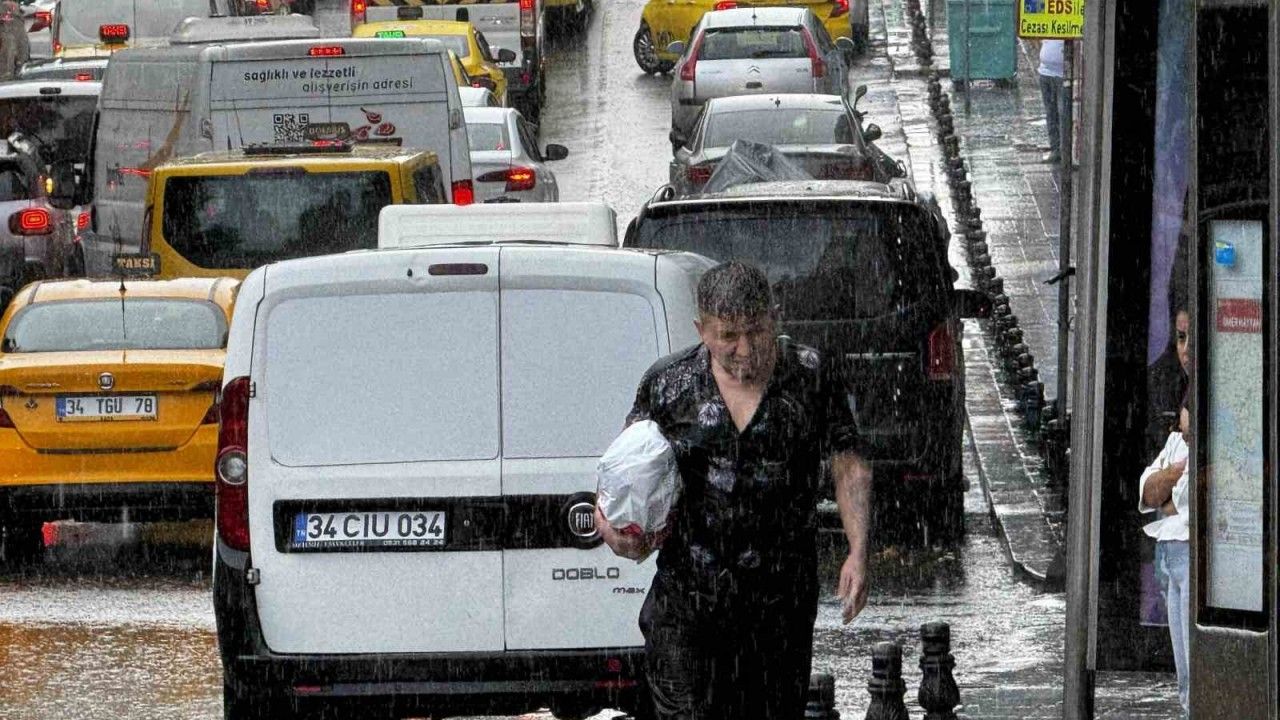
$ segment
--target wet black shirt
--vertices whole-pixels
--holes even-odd
[[[700,344],[661,359],[643,377],[628,423],[649,418],[657,423],[675,450],[685,490],[676,511],[671,534],[658,553],[657,566],[685,581],[705,586],[727,575],[769,584],[794,582],[812,575],[816,548],[816,511],[824,460],[834,453],[858,451],[858,438],[846,393],[830,367],[812,349],[781,340],[777,364],[757,410],[743,432],[739,433],[712,374],[708,349]]]

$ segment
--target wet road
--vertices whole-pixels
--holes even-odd
[[[0,718],[19,720],[57,718],[219,718],[220,679],[210,595],[208,523],[146,530],[142,539],[96,544],[72,551],[51,552],[39,566],[19,574],[0,574]],[[951,552],[909,555],[891,547],[876,556],[871,606],[852,626],[839,626],[839,606],[833,594],[835,565],[830,566],[816,634],[815,669],[828,669],[838,676],[838,708],[844,717],[860,717],[865,710],[870,646],[881,639],[901,639],[907,649],[906,668],[916,667],[916,628],[923,622],[944,618],[953,624],[959,678],[965,693],[1020,684],[1052,684],[1060,654],[1064,607],[1061,595],[1041,595],[1016,580],[991,529],[970,457],[965,458],[974,489],[968,500],[969,533],[963,544]],[[630,49],[643,0],[602,1],[585,37],[560,43],[551,57],[549,86],[541,140],[568,145],[571,156],[556,166],[563,200],[602,200],[615,208],[623,225],[667,175],[669,111],[667,78],[643,76],[636,67]],[[323,1],[317,19],[326,33],[344,34],[347,19],[334,0]],[[887,66],[873,57],[859,64],[865,80],[887,80]]]

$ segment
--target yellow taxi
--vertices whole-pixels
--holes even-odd
[[[798,2],[794,0],[648,0],[642,12],[641,22],[633,41],[633,54],[640,68],[649,74],[670,72],[680,55],[667,52],[667,48],[672,42],[688,40],[692,31],[707,11],[747,7],[771,7],[784,6],[807,7],[821,21],[833,40],[842,37],[854,39],[850,16],[850,0],[815,0]]]
[[[150,174],[146,206],[148,229],[141,251],[155,260],[155,278],[230,276],[243,278],[256,267],[280,260],[377,247],[378,216],[382,207],[392,204],[434,204],[450,202],[436,153],[384,144],[354,145],[338,140],[318,140],[311,143],[271,145],[195,155],[158,166]]]
[[[438,20],[407,20],[364,23],[353,28],[353,37],[384,37],[388,38],[423,37],[439,40],[460,59],[472,86],[490,89],[505,107],[507,103],[507,80],[498,62],[513,62],[517,59],[514,51],[505,48],[498,51],[496,58],[491,53],[490,46],[483,34],[476,30],[470,22]]]
[[[213,516],[213,467],[219,419],[216,397],[220,384],[230,319],[239,282],[231,278],[202,278],[167,281],[81,280],[36,282],[19,291],[0,319],[0,523],[7,532],[6,561],[39,551],[42,523],[51,520],[172,520]]]

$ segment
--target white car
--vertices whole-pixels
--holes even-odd
[[[640,377],[658,358],[695,342],[695,283],[712,262],[698,255],[621,250],[607,233],[578,245],[535,243],[461,244],[364,251],[281,262],[257,269],[243,282],[231,328],[222,389],[213,588],[227,719],[282,717],[284,705],[321,712],[346,705],[372,718],[394,709],[402,715],[517,714],[549,706],[558,717],[584,717],[608,706],[635,713],[646,700],[642,683],[643,639],[635,621],[653,575],[654,564],[618,560],[601,542],[593,523],[596,461],[620,430]]]
[[[497,98],[492,91],[486,88],[468,87],[459,86],[458,90],[463,107],[502,107],[501,103]]]
[[[550,144],[542,150],[538,144],[536,131],[516,109],[509,108],[465,107],[464,114],[470,151],[471,170],[477,202],[510,201],[533,202],[556,202],[559,198],[558,185],[555,175],[545,164],[566,158],[569,150],[562,145]]]

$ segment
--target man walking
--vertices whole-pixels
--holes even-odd
[[[1064,65],[1063,40],[1045,40],[1040,43],[1038,73],[1043,103],[1045,107],[1047,131],[1050,151],[1041,159],[1045,162],[1054,163],[1060,162],[1060,114],[1063,91]]]
[[[815,351],[778,338],[771,289],[760,268],[734,261],[708,270],[697,288],[699,344],[659,360],[643,377],[628,422],[655,420],[674,449],[685,491],[668,524],[671,531],[657,556],[658,571],[639,618],[646,641],[646,673],[657,718],[667,720],[702,718],[789,720],[803,718],[818,594],[816,559],[816,505],[825,460],[829,460],[850,552],[842,567],[838,590],[846,624],[862,610],[867,596],[865,566],[871,472],[858,453],[859,441],[843,383]],[[597,509],[596,522],[606,542],[619,555],[636,559],[649,551],[646,539],[615,532]]]

